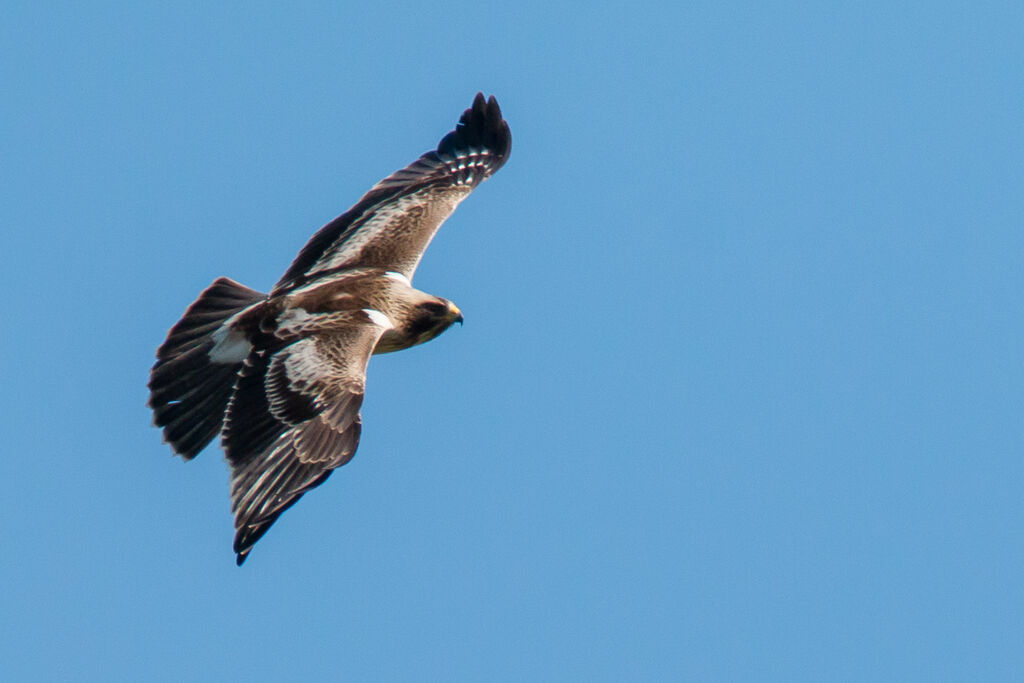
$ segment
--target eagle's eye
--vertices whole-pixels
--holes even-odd
[[[446,315],[448,311],[448,307],[443,303],[432,301],[421,303],[421,308],[430,314],[435,317],[441,317]]]

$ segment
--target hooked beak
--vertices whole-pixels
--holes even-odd
[[[463,316],[459,308],[453,303],[449,301],[448,304],[449,314],[451,318],[452,323],[456,322],[460,324],[460,327],[463,323]]]

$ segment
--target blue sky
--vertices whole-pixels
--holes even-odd
[[[1022,6],[1018,3],[709,3],[347,6],[336,4],[15,4],[0,24],[0,215],[6,331],[0,340],[0,546],[0,672],[6,680],[1019,680],[1023,674],[1024,306]],[[415,285],[458,302],[467,322],[425,346],[371,361],[362,446],[354,460],[282,517],[240,570],[233,561],[226,467],[215,447],[187,465],[172,457],[145,409],[147,368],[167,329],[203,287],[221,274],[266,291],[309,236],[383,176],[435,145],[479,89],[498,97],[515,139],[509,163],[458,209],[426,254]]]

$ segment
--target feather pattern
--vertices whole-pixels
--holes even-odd
[[[236,527],[235,550],[241,565],[251,547],[274,521],[303,494],[323,481],[329,472],[349,461],[357,448],[361,427],[359,411],[363,401],[366,365],[379,337],[386,331],[362,310],[346,315],[347,323],[339,323],[337,315],[321,317],[333,320],[333,324],[321,324],[319,333],[293,341],[271,354],[255,351],[247,358],[228,407],[221,441],[232,470],[231,494]]]
[[[471,107],[464,112],[457,126],[440,141],[436,150],[425,153],[413,163],[381,180],[350,209],[320,229],[304,247],[275,287],[272,293],[281,293],[339,269],[360,266],[386,267],[411,279],[415,268],[438,228],[472,189],[499,169],[505,162],[511,149],[511,134],[494,97],[486,99],[478,92]]]

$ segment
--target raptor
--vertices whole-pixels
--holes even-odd
[[[148,384],[154,421],[175,453],[190,461],[218,435],[231,472],[230,494],[235,525],[234,551],[239,565],[281,514],[353,457],[359,442],[366,370],[370,355],[401,350],[433,339],[463,317],[453,302],[415,289],[411,281],[419,260],[439,227],[470,192],[504,165],[511,149],[511,134],[495,99],[478,93],[455,127],[433,150],[375,184],[354,206],[315,232],[268,295],[223,277],[214,281],[186,310],[157,351]]]

